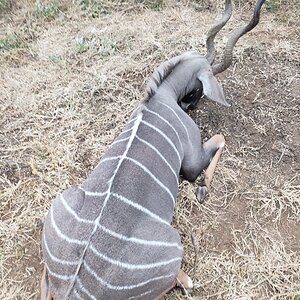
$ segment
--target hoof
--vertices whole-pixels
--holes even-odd
[[[193,285],[194,287],[192,279],[188,276],[186,275],[187,277],[184,283],[179,284],[179,286],[182,290],[182,294],[186,296],[191,296],[193,292]]]
[[[177,277],[177,286],[181,287],[182,288],[186,291],[188,292],[193,290],[193,283],[192,279],[183,271],[181,269]]]
[[[201,205],[202,204],[208,199],[208,188],[205,186],[199,186],[197,192],[197,198]]]
[[[193,292],[193,289],[183,289],[182,291],[183,295],[188,296],[192,296]]]

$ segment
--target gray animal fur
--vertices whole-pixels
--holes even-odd
[[[145,97],[140,103],[122,132],[107,150],[99,163],[81,186],[69,188],[55,199],[45,220],[42,247],[50,283],[50,289],[54,299],[153,299],[171,286],[179,272],[183,253],[179,234],[170,224],[172,220],[178,188],[179,175],[193,182],[207,164],[219,146],[203,147],[199,130],[196,124],[177,104],[183,96],[201,87],[200,78],[204,87],[204,91],[211,99],[226,104],[222,90],[213,77],[211,67],[207,60],[195,52],[189,52],[172,59],[159,66],[150,79]]]

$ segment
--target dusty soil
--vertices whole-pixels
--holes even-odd
[[[42,268],[40,248],[41,220],[56,194],[68,186],[80,183],[97,163],[108,145],[121,130],[138,100],[142,97],[147,78],[159,63],[186,50],[193,49],[205,54],[205,35],[224,1],[129,1],[125,3],[98,1],[44,1],[41,7],[29,0],[11,2],[0,0],[0,114],[0,252],[0,299],[38,299],[38,283]],[[191,114],[206,139],[216,133],[225,134],[227,144],[216,174],[208,201],[202,206],[196,201],[195,191],[197,184],[181,182],[176,211],[173,224],[181,234],[185,249],[183,268],[194,279],[195,287],[192,295],[184,295],[181,290],[173,290],[165,299],[300,299],[300,111],[299,4],[295,1],[275,1],[267,3],[262,12],[261,21],[257,28],[239,41],[235,49],[233,65],[218,77],[232,106],[226,109],[204,99]],[[220,54],[229,31],[249,19],[253,2],[236,3],[234,18],[218,38],[217,44]]]

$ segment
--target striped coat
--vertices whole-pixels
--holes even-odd
[[[179,272],[183,253],[180,237],[176,230],[170,225],[175,207],[179,176],[181,172],[186,179],[194,180],[209,161],[217,148],[203,150],[199,129],[193,121],[180,107],[177,103],[178,98],[200,86],[200,81],[193,75],[199,68],[208,69],[206,60],[198,55],[188,53],[173,59],[161,65],[154,73],[150,80],[145,100],[141,102],[124,129],[108,149],[97,166],[81,186],[67,189],[55,199],[45,220],[42,243],[43,253],[47,269],[51,293],[54,299],[154,299],[171,286]],[[178,75],[185,75],[182,80],[178,82]]]
[[[182,113],[179,108],[177,112],[172,108],[153,101],[141,108],[132,118],[125,129],[109,148],[98,165],[84,183],[79,187],[70,188],[57,197],[52,206],[44,224],[43,247],[54,298],[63,299],[68,295],[70,299],[153,299],[170,286],[175,279],[180,269],[182,254],[182,248],[177,231],[170,226],[172,218],[178,186],[178,180],[183,154],[183,145],[188,133],[178,114]]]
[[[241,36],[253,29],[259,22],[260,10],[265,0],[257,0],[252,19],[248,24],[233,31],[228,40],[222,63],[214,64],[215,54],[214,38],[230,18],[232,11],[231,0],[226,0],[223,16],[210,30],[206,43],[208,51],[206,58],[195,52],[187,52],[160,65],[155,71],[150,79],[145,97],[129,121],[125,129],[109,148],[95,169],[81,186],[70,188],[57,197],[50,209],[44,224],[42,245],[46,268],[42,282],[42,297],[61,299],[154,299],[172,286],[179,272],[182,258],[182,248],[177,231],[170,226],[175,205],[179,174],[192,182],[210,162],[214,158],[205,174],[212,173],[225,142],[224,136],[216,135],[202,145],[199,129],[189,116],[180,108],[179,103],[183,108],[194,107],[202,94],[207,98],[228,107],[222,88],[213,76],[225,70],[231,65],[233,47]],[[206,176],[206,184],[197,191],[205,191],[211,179]]]

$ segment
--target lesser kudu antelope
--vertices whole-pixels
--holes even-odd
[[[195,107],[199,99],[203,96],[228,107],[222,88],[214,76],[228,68],[232,61],[233,48],[240,37],[255,27],[259,21],[260,11],[264,0],[257,1],[252,18],[248,25],[233,31],[228,40],[221,63],[214,64],[215,55],[214,38],[231,17],[232,5],[230,0],[226,0],[224,13],[220,21],[209,30],[207,41],[207,56],[202,56],[196,52],[188,52],[162,63],[154,72],[149,81],[144,99],[139,103],[121,134],[115,139],[98,164],[82,185],[65,190],[54,201],[45,219],[42,240],[42,246],[45,265],[41,286],[41,299],[102,299],[106,300],[131,299],[158,299],[177,284],[189,290],[193,287],[192,280],[180,269],[183,252],[179,234],[171,225],[178,189],[179,175],[189,181],[195,181],[198,175],[206,168],[205,179],[198,191],[199,198],[205,197],[215,168],[225,143],[223,135],[216,135],[202,145],[199,128],[185,111]]]

